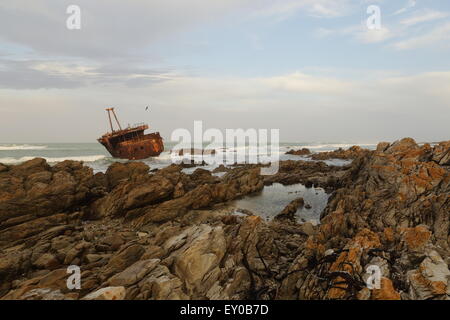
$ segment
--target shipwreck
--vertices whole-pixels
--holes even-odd
[[[139,160],[151,157],[159,156],[164,150],[163,140],[159,133],[159,132],[144,134],[144,131],[150,127],[146,124],[142,123],[122,129],[122,128],[114,111],[114,108],[107,108],[108,117],[111,130],[99,138],[98,142],[104,146],[113,157],[117,158],[133,160]],[[112,114],[118,127],[118,131],[114,129],[111,114]]]

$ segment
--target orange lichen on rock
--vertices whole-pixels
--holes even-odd
[[[421,149],[417,149],[405,152],[403,158],[404,159],[411,159],[416,160],[424,156],[424,155],[430,151],[430,149],[428,148],[419,148]]]
[[[400,294],[396,291],[391,280],[387,278],[383,277],[382,276],[380,283],[380,289],[374,289],[371,296],[372,300],[401,300]]]
[[[418,226],[414,228],[402,228],[401,231],[402,235],[402,239],[406,243],[407,247],[411,250],[417,249],[423,247],[429,241],[431,237],[431,233],[426,226]]]
[[[394,166],[390,165],[372,165],[371,168],[380,172],[381,174],[383,171],[387,171],[388,173],[397,172],[397,170]]]
[[[309,236],[305,243],[305,249],[309,250],[313,252],[318,255],[323,255],[324,251],[325,253],[325,248],[323,244],[319,243],[313,236]]]
[[[431,166],[426,170],[428,171],[428,175],[430,176],[432,180],[442,180],[442,179],[446,174],[446,170],[440,167],[435,166]]]
[[[412,284],[415,290],[419,292],[426,292],[427,295],[432,296],[438,295],[442,295],[446,294],[447,290],[447,284],[441,281],[431,281],[425,277],[422,273],[423,271],[421,267],[419,270],[417,270],[410,275]]]
[[[355,244],[359,245],[362,249],[381,248],[381,244],[379,236],[374,232],[366,228],[365,228],[357,234],[354,239]]]
[[[358,272],[360,268],[359,261],[361,253],[361,248],[357,247],[353,247],[347,252],[342,252],[338,258],[331,266],[329,270],[331,272],[342,271],[347,272],[352,275],[354,272]],[[328,291],[327,295],[329,299],[343,299],[347,293],[346,288],[348,288],[348,285],[344,283],[340,283],[338,288],[332,288]],[[344,281],[343,277],[337,277],[334,281],[334,283],[338,283]]]
[[[319,240],[323,241],[335,235],[340,234],[345,227],[345,221],[344,212],[341,210],[336,210],[322,220],[322,224],[320,225],[319,234]]]
[[[252,215],[253,216],[248,216],[246,219],[247,222],[251,224],[256,225],[262,222],[263,222],[263,220],[260,216]]]
[[[434,281],[427,279],[426,279],[424,275],[427,275],[427,271],[424,265],[422,263],[419,268],[419,272],[416,275],[416,279],[421,282],[424,286],[428,287],[433,295],[441,295],[446,294],[447,290],[447,283],[446,283],[442,281]]]
[[[438,295],[442,295],[446,294],[447,290],[447,284],[441,281],[432,281],[431,280],[430,285],[432,289],[432,293]]]
[[[383,232],[384,236],[386,240],[386,241],[391,242],[393,242],[395,240],[394,236],[394,232],[392,228],[385,228]]]

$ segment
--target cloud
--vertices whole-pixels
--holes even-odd
[[[304,93],[327,94],[341,94],[346,92],[350,92],[353,88],[351,82],[341,80],[334,78],[315,76],[299,72],[294,73],[282,76],[271,77],[261,80],[262,83],[278,90],[283,90],[291,92]]]
[[[352,6],[350,0],[216,0],[212,1],[200,0],[189,0],[148,1],[132,0],[127,1],[117,0],[79,0],[75,2],[81,8],[81,30],[67,30],[65,21],[69,16],[66,12],[67,7],[74,2],[70,0],[53,1],[49,0],[16,0],[3,3],[0,7],[0,40],[33,49],[37,55],[50,56],[80,57],[97,60],[113,59],[127,57],[147,57],[152,60],[164,60],[154,49],[162,42],[208,22],[226,21],[232,14],[234,19],[239,19],[239,13],[249,14],[255,17],[265,17],[269,16],[284,17],[303,10],[308,15],[320,17],[337,17],[347,13]]]
[[[412,37],[408,39],[393,44],[393,47],[398,50],[408,50],[420,48],[433,46],[440,43],[444,45],[448,45],[448,41],[450,38],[450,21],[449,23],[445,23],[438,26],[433,29],[427,33],[419,36]]]
[[[334,35],[345,36],[350,36],[359,42],[368,44],[373,43],[380,43],[397,36],[397,34],[385,26],[378,30],[376,29],[372,30],[368,29],[365,25],[359,25],[355,26],[346,27],[339,29],[331,29],[319,28],[316,32],[317,37],[326,37]]]
[[[412,26],[417,24],[436,20],[445,18],[449,16],[449,14],[450,13],[433,10],[427,9],[425,10],[417,11],[412,15],[411,16],[400,21],[401,24],[408,26]]]
[[[160,41],[191,28],[199,25],[204,22],[226,17],[227,13],[246,7],[250,0],[216,0],[212,1],[196,0],[141,1],[137,0],[122,1],[118,0],[79,0],[75,2],[81,8],[81,30],[67,30],[66,25],[66,20],[69,16],[66,12],[66,8],[74,2],[69,0],[52,1],[48,0],[16,0],[2,3],[0,7],[0,38],[6,41],[26,46],[34,50],[37,54],[46,55],[61,55],[69,57],[82,57],[102,60],[120,57],[151,56],[152,60],[161,59],[148,48],[154,46]]]
[[[47,72],[36,67],[37,65],[32,61],[22,61],[0,60],[0,68],[1,72],[0,81],[0,88],[23,89],[65,88],[77,88],[83,86],[83,81],[79,78],[77,79],[63,73]]]
[[[389,46],[399,50],[415,49],[443,41],[449,38],[449,24],[445,23],[438,26],[421,35],[412,35],[423,29],[411,28],[421,23],[436,21],[450,16],[450,13],[428,9],[423,10],[418,10],[408,17],[401,20],[385,22],[384,20],[380,29],[369,30],[364,24],[331,29],[321,28],[317,29],[315,33],[317,37],[327,37],[335,35],[344,36],[350,36],[359,42],[368,44],[381,43],[397,38],[401,38],[410,37],[390,45]],[[415,6],[415,2],[410,2],[409,6],[403,8],[411,8]]]
[[[404,13],[408,11],[416,6],[417,2],[416,0],[408,0],[407,4],[402,8],[395,12],[394,15],[399,15]]]
[[[224,53],[217,56],[204,52],[194,57],[181,50],[170,56],[176,67],[166,67],[169,63],[158,52],[160,44],[175,43],[178,50],[181,46],[178,40],[187,32],[202,26],[219,27],[218,34],[208,31],[207,37],[221,36],[222,25],[245,23],[250,12],[254,12],[249,30],[241,35],[256,48],[261,48],[260,40],[275,39],[269,32],[265,33],[268,20],[289,18],[294,14],[325,18],[342,17],[353,12],[354,5],[361,5],[361,1],[329,0],[196,0],[138,1],[100,0],[96,1],[76,0],[82,11],[82,30],[70,31],[65,28],[66,8],[73,1],[15,0],[0,4],[0,110],[5,116],[0,118],[0,137],[5,141],[94,141],[104,129],[104,106],[115,105],[122,121],[148,121],[167,138],[176,127],[188,127],[194,120],[203,119],[208,127],[280,128],[284,140],[363,139],[367,136],[377,140],[416,134],[426,140],[448,137],[450,87],[450,72],[428,73],[405,76],[379,75],[375,66],[366,73],[351,68],[340,60],[348,51],[343,48],[336,56],[326,50],[345,47],[334,44],[317,47],[312,43],[314,59],[309,58],[310,52],[297,62],[286,59],[282,47],[265,47],[261,55],[255,56],[256,63],[246,68],[245,61],[232,60],[237,56]],[[448,43],[450,25],[441,23],[440,27],[412,37],[409,32],[424,32],[426,23],[442,18],[431,10],[407,16],[384,18],[382,30],[369,30],[363,25],[317,29],[317,36],[345,36],[362,43],[381,44],[399,38],[393,46],[402,50]],[[323,58],[332,66],[345,69],[328,71],[307,69],[286,71],[292,64],[305,66]],[[198,70],[193,74],[178,65],[187,61],[211,73],[226,58],[230,69],[212,76]],[[234,53],[242,53],[238,37],[228,37],[224,43]],[[329,19],[317,21],[323,26],[338,26],[348,23],[348,19]],[[247,74],[254,71],[261,76],[224,76],[224,74]],[[152,113],[143,113],[143,107],[152,104]],[[363,63],[374,56],[368,57],[349,64]],[[264,66],[269,56],[271,68]],[[296,31],[282,29],[292,36]],[[193,39],[188,41],[203,41],[202,37]],[[355,12],[355,24],[359,17]]]
[[[264,1],[265,5],[261,9],[257,10],[254,16],[259,17],[275,17],[279,20],[287,19],[299,11],[304,11],[307,15],[315,17],[327,18],[340,17],[350,12],[354,5],[348,0],[276,0],[274,1]]]
[[[337,1],[323,0],[321,1],[310,1],[309,6],[307,9],[310,14],[314,16],[323,17],[337,17],[342,16],[349,12],[351,7],[349,1]]]
[[[109,87],[94,85],[84,88],[49,90],[44,93],[39,90],[27,91],[20,95],[12,90],[0,90],[0,106],[8,106],[8,110],[20,110],[20,112],[10,112],[7,117],[0,117],[0,136],[4,139],[44,141],[93,141],[105,129],[106,121],[103,107],[114,104],[122,122],[149,121],[152,127],[168,139],[175,128],[191,128],[193,120],[203,120],[206,128],[279,128],[283,141],[315,141],[322,139],[358,139],[391,140],[405,136],[413,136],[420,140],[441,140],[448,136],[448,120],[450,116],[448,105],[450,98],[450,71],[397,76],[387,75],[375,77],[363,74],[346,79],[296,71],[290,73],[264,77],[227,77],[181,76],[174,79],[138,87],[128,87],[122,83],[114,83]],[[152,104],[152,113],[143,112],[145,106]],[[56,136],[53,132],[70,133]],[[78,127],[83,123],[83,131]]]
[[[147,68],[129,63],[115,64],[111,65],[105,64],[101,65],[78,62],[77,63],[45,60],[9,60],[5,58],[0,60],[0,68],[1,72],[0,81],[0,88],[21,89],[59,89],[78,88],[93,85],[100,85],[123,84],[131,87],[142,86],[158,82],[168,81],[177,77],[178,75],[175,71],[165,68]]]
[[[357,39],[364,43],[378,43],[383,42],[389,39],[394,37],[396,35],[387,27],[381,27],[381,29],[377,30],[370,30],[366,28],[356,33],[355,34],[356,39]]]

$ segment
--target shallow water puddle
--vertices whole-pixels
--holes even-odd
[[[320,217],[328,202],[329,195],[321,188],[307,188],[301,184],[286,186],[277,183],[270,186],[265,186],[261,193],[255,195],[247,196],[241,199],[234,201],[233,204],[237,209],[239,215],[239,209],[245,209],[259,215],[268,221],[271,220],[278,214],[293,200],[302,197],[305,202],[305,206],[297,211],[296,216],[298,222],[310,221],[316,224],[320,223]],[[305,208],[308,203],[312,207],[309,209]]]

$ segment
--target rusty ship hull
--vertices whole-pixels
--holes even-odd
[[[148,125],[144,124],[123,129],[120,126],[113,110],[114,109],[107,109],[109,116],[109,111],[112,111],[115,118],[120,129],[115,131],[111,125],[112,132],[105,134],[97,140],[104,146],[113,157],[118,158],[132,160],[139,160],[159,156],[164,150],[163,140],[158,131],[157,132],[146,134],[144,132],[148,127]]]

